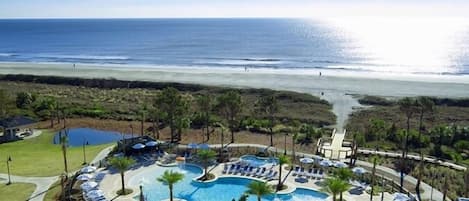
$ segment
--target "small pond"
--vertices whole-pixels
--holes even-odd
[[[114,131],[107,131],[99,130],[88,128],[73,128],[68,130],[68,142],[69,146],[82,146],[85,141],[89,145],[96,145],[110,143],[115,142],[121,140],[123,136],[121,133]],[[60,144],[60,136],[57,132],[53,140],[53,144]],[[132,136],[125,133],[123,138],[131,138]]]

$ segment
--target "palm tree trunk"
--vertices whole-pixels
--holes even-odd
[[[145,114],[142,114],[141,125],[141,136],[145,135],[144,134],[144,128]]]
[[[153,138],[156,138],[156,124],[154,119],[152,122],[153,130],[152,128],[152,132]]]
[[[273,128],[271,127],[269,128],[270,132],[270,146],[273,146]]]
[[[207,143],[210,139],[209,124],[210,119],[209,121],[209,119],[210,117],[208,113],[205,115],[207,115],[205,121],[206,129],[206,131]]]
[[[282,167],[280,164],[279,169],[279,181],[277,187],[277,191],[280,191],[282,188],[282,178],[281,180],[282,176]]]
[[[334,201],[338,200],[336,199],[337,195],[335,194],[333,194],[333,201]]]
[[[50,115],[50,127],[53,128],[54,126],[54,118],[52,112]]]
[[[417,179],[416,187],[415,191],[416,189],[416,192],[417,196],[420,201],[421,199],[420,190],[420,186],[422,178],[423,172],[423,163],[424,159],[422,151],[420,151],[420,157],[421,155],[420,162],[418,169],[419,168]]]
[[[233,128],[230,128],[231,134],[231,143],[234,143],[235,139],[234,141],[234,133]]]
[[[170,201],[173,201],[173,186],[171,185],[169,186],[170,196]]]
[[[408,140],[410,129],[410,116],[407,116],[407,129],[405,137],[404,148],[402,155],[400,171],[400,191],[403,192],[404,174],[404,170],[406,159],[408,148]]]
[[[261,196],[258,195],[257,198],[258,201],[261,201]]]
[[[376,170],[377,160],[378,159],[374,158],[373,163],[372,175],[371,179],[371,183],[370,186],[371,184],[370,200],[371,201],[373,200],[374,186],[375,180]]]
[[[123,196],[125,193],[125,185],[124,176],[124,172],[119,173],[121,174],[121,184],[122,192],[121,192]]]
[[[343,192],[340,192],[339,196],[339,200],[342,201],[343,199]]]

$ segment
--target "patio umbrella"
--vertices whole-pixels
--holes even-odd
[[[301,157],[300,162],[304,164],[309,164],[314,163],[314,159],[305,157],[306,158],[302,158]]]
[[[406,194],[400,193],[394,193],[393,196],[393,198],[394,196],[393,201],[409,201],[410,199]]]
[[[138,143],[134,145],[131,147],[134,149],[141,149],[145,148],[145,145],[140,143]]]
[[[310,157],[316,160],[319,160],[317,161],[324,159],[320,156],[316,155],[313,155]]]
[[[353,173],[361,175],[362,174],[366,173],[367,172],[364,168],[360,167],[354,167],[352,170]]]
[[[145,147],[146,146],[152,147],[158,145],[159,143],[155,141],[149,141],[145,143]]]
[[[77,179],[78,180],[82,181],[86,181],[91,180],[94,176],[90,174],[82,174],[78,176]]]
[[[96,171],[97,168],[93,166],[87,166],[83,168],[82,168],[80,172],[83,173],[91,173],[95,171]]]
[[[333,163],[331,161],[327,160],[322,160],[319,164],[324,167],[329,167],[333,165]]]
[[[87,194],[86,192],[86,196],[89,198],[93,198],[91,199],[99,197],[104,196],[104,192],[101,190],[93,190],[89,191]]]
[[[343,162],[339,161],[338,161],[334,163],[334,167],[341,168],[345,168],[349,166]]]
[[[87,182],[86,182],[80,185],[81,189],[82,189],[87,192],[97,187],[99,185],[95,182],[89,181]]]
[[[210,148],[208,144],[201,144],[197,147],[200,149],[201,149],[205,150]]]
[[[195,143],[189,143],[188,146],[188,148],[193,149],[195,149],[199,146]]]

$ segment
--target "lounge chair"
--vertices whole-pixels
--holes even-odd
[[[320,171],[319,169],[318,178],[319,179],[323,179],[325,177],[324,172],[322,169]]]
[[[313,170],[311,167],[308,171],[308,172],[305,173],[308,178],[309,176],[312,180],[313,177],[314,179]]]
[[[278,173],[276,170],[275,172],[274,172],[271,174],[267,176],[267,180],[270,180],[268,181],[273,180],[274,180]]]
[[[297,176],[299,172],[300,168],[299,166],[295,166],[295,168],[292,174],[293,176]]]
[[[229,165],[225,164],[224,165],[222,172],[224,174],[226,174],[228,170],[228,166]],[[230,169],[231,169],[231,165],[229,168]]]
[[[256,170],[251,173],[251,176],[257,176],[257,175],[261,170],[261,168],[259,167],[257,167]]]
[[[245,174],[243,173],[246,172],[248,168],[248,166],[244,166],[244,167],[238,169],[235,173]]]
[[[319,170],[318,169],[314,169],[313,174],[312,174],[314,178],[320,179],[319,178]]]
[[[261,177],[265,177],[266,178],[271,174],[273,173],[273,170],[269,170],[269,171],[262,175]]]
[[[228,172],[229,174],[233,174],[237,171],[238,171],[239,168],[240,170],[240,165],[235,165],[235,167],[232,167]]]
[[[298,176],[302,177],[300,176],[306,176],[304,167],[301,167],[300,169],[300,173],[299,171]]]
[[[254,176],[261,177],[263,174],[264,176],[264,174],[266,170],[266,168],[264,167],[260,170],[262,171],[260,171]]]
[[[254,168],[253,166],[247,166],[247,168],[244,172],[245,175],[248,176],[251,174]]]

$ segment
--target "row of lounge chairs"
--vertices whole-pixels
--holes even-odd
[[[231,164],[229,167],[226,163],[222,172],[224,174],[239,174],[244,176],[248,176],[260,178],[263,178],[270,181],[271,180],[275,179],[277,176],[278,172],[271,169],[268,169],[264,167],[242,166],[244,165],[238,164]]]
[[[294,176],[309,178],[314,179],[321,179],[325,178],[325,174],[323,170],[321,169],[317,169],[311,168],[307,171],[306,172],[304,167],[302,167],[296,166],[292,174]]]

